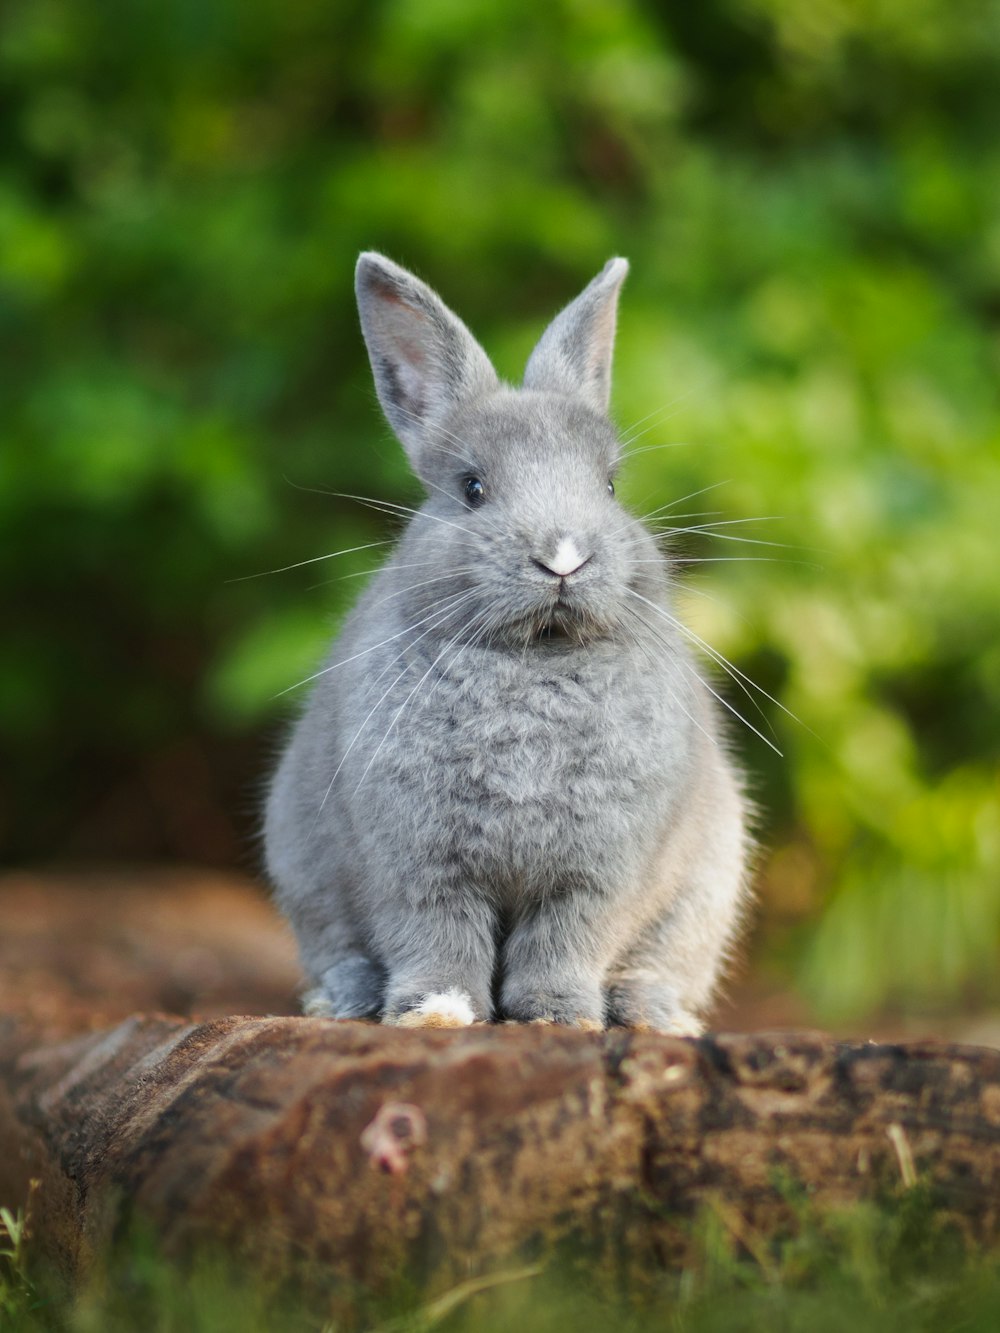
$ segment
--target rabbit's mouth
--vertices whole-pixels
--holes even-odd
[[[540,642],[557,640],[566,642],[579,640],[579,635],[572,632],[570,627],[558,620],[553,619],[538,626],[535,635],[536,641]]]
[[[576,605],[560,597],[540,620],[535,620],[533,637],[537,643],[554,642],[579,645],[586,643],[600,633],[600,628],[593,618]]]

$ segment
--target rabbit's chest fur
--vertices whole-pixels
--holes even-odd
[[[343,751],[366,717],[365,731],[344,767],[337,807],[352,829],[363,859],[356,872],[361,881],[385,873],[386,860],[413,858],[463,868],[463,876],[505,900],[558,887],[561,882],[633,877],[659,841],[671,804],[688,783],[694,760],[691,718],[673,703],[661,677],[653,687],[643,675],[642,662],[617,643],[607,642],[581,647],[540,643],[520,652],[473,646],[449,657],[443,670],[434,667],[436,647],[417,653],[390,691],[372,670],[357,677],[355,698],[341,701],[337,747]]]

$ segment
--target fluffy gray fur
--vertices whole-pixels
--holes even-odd
[[[357,303],[380,401],[427,492],[389,561],[373,579],[342,628],[274,777],[266,817],[266,859],[280,904],[293,923],[313,990],[308,1007],[340,1017],[440,1026],[494,1018],[697,1032],[741,915],[746,892],[745,802],[707,690],[673,617],[669,566],[650,534],[613,497],[621,443],[606,414],[618,294],[628,266],[615,258],[554,321],[530,358],[522,389],[501,384],[478,342],[425,284],[381,255],[365,252],[356,266]]]

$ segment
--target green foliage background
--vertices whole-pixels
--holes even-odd
[[[359,581],[375,550],[262,578],[243,577],[388,536],[377,515],[318,488],[410,501],[418,493],[375,407],[350,293],[356,251],[379,247],[424,275],[469,322],[505,374],[515,377],[545,321],[615,252],[631,257],[617,352],[616,417],[646,433],[630,469],[628,495],[645,509],[725,481],[693,505],[728,519],[780,517],[721,530],[785,546],[689,538],[691,624],[801,720],[763,703],[784,758],[737,729],[763,810],[765,945],[830,1017],[862,1014],[885,1002],[908,1007],[995,1000],[1000,920],[1000,598],[997,575],[1000,479],[1000,6],[996,0],[552,0],[7,0],[0,14],[0,573],[8,602],[0,644],[0,721],[4,736],[0,829],[8,858],[180,856],[226,862],[242,859],[285,687],[308,673]],[[727,682],[730,702],[762,726],[742,692]]]

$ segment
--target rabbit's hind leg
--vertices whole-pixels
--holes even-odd
[[[656,1031],[676,1036],[693,1037],[700,1036],[705,1027],[700,1018],[683,1007],[672,987],[660,981],[633,976],[622,976],[611,983],[606,990],[607,1018],[609,1026],[627,1027],[640,1031]]]
[[[609,1025],[656,1030],[680,1036],[698,1036],[704,1029],[703,1015],[711,1005],[720,971],[727,962],[742,922],[742,868],[732,867],[725,887],[716,879],[712,896],[700,885],[686,884],[663,914],[650,925],[605,979],[606,1011]]]

